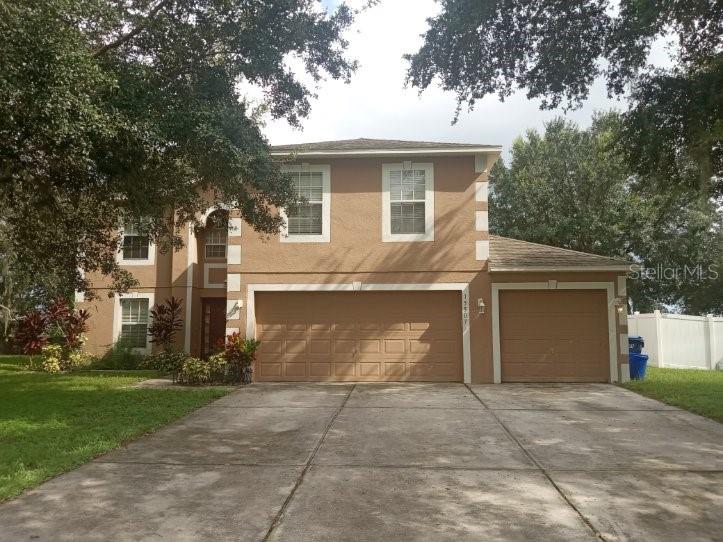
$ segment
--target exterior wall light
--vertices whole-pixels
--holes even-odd
[[[624,309],[625,305],[625,300],[621,297],[616,297],[614,302],[617,312],[618,313],[622,313]]]
[[[486,306],[483,299],[482,298],[478,298],[477,303],[478,311],[480,315],[484,314],[486,310]]]

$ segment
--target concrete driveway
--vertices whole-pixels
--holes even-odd
[[[610,385],[525,385],[467,386],[459,384],[359,384],[355,385],[257,384],[237,391],[171,425],[51,481],[0,507],[0,540],[274,540],[283,541],[476,540],[720,540],[723,529],[723,426]]]

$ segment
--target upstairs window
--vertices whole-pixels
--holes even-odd
[[[430,241],[434,240],[434,195],[433,168],[432,164],[407,162],[399,164],[383,164],[382,219],[382,237],[384,242]]]
[[[140,232],[137,223],[128,223],[123,226],[122,237],[122,244],[118,256],[118,262],[127,265],[150,265],[154,263],[154,257],[155,253],[154,246],[148,235]]]
[[[227,228],[208,228],[205,233],[205,257],[211,259],[219,259],[226,258],[227,236]]]
[[[329,166],[313,165],[306,166],[288,166],[284,172],[290,177],[296,197],[303,202],[285,210],[284,215],[286,222],[281,240],[287,242],[328,242],[330,238],[330,195]]]
[[[120,299],[121,311],[121,326],[120,339],[130,347],[135,348],[146,348],[148,344],[149,299],[145,298],[131,299]]]
[[[123,243],[122,252],[124,260],[144,260],[148,259],[150,242],[148,236],[140,233],[137,226],[132,224],[124,226],[123,237]]]
[[[425,208],[426,196],[425,169],[414,169],[410,170],[390,170],[390,200],[391,234],[423,234],[425,230]]]
[[[301,171],[292,174],[292,181],[296,197],[306,201],[289,209],[287,215],[289,235],[321,235],[323,230],[322,218],[323,204],[323,176],[321,172],[309,172]]]

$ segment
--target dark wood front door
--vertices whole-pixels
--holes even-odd
[[[222,344],[225,339],[226,315],[226,302],[225,298],[211,298],[202,300],[202,336],[201,353],[202,357],[206,357],[220,350]]]

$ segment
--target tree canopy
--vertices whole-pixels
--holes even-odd
[[[490,228],[493,233],[534,242],[635,261],[648,270],[630,277],[629,294],[635,309],[645,311],[662,304],[673,305],[692,313],[723,312],[723,220],[717,208],[723,202],[712,198],[701,198],[699,192],[685,188],[660,192],[650,187],[628,169],[620,148],[621,142],[622,120],[616,112],[596,115],[589,129],[582,129],[560,117],[547,124],[543,135],[533,130],[514,142],[508,166],[500,159],[490,173]]]
[[[456,93],[459,105],[466,103],[471,107],[486,95],[497,94],[502,100],[518,89],[525,89],[529,98],[540,98],[542,108],[575,107],[588,97],[591,86],[598,76],[605,78],[610,95],[622,95],[629,91],[630,107],[623,117],[626,146],[622,147],[629,168],[643,179],[653,184],[693,185],[706,195],[723,193],[723,4],[717,0],[673,0],[666,2],[651,0],[585,0],[577,3],[560,0],[440,0],[441,12],[430,20],[423,44],[417,53],[409,56],[408,82],[423,90],[437,81],[445,89]],[[673,66],[664,70],[647,65],[650,48],[657,38],[675,37],[677,47],[670,53]]]
[[[134,280],[114,263],[119,241],[116,226],[125,220],[142,221],[142,226],[163,250],[180,244],[179,228],[210,204],[201,198],[202,191],[214,194],[214,203],[227,202],[239,208],[244,219],[260,232],[276,232],[280,220],[273,208],[295,202],[288,181],[271,158],[255,114],[241,92],[244,84],[263,88],[265,106],[272,116],[298,124],[307,113],[313,91],[290,66],[298,63],[314,82],[323,77],[348,79],[356,64],[345,57],[343,33],[354,15],[344,4],[329,14],[315,0],[120,0],[26,0],[22,2],[0,1],[0,211],[6,236],[4,262],[12,259],[14,270],[42,286],[46,277],[65,293],[90,286],[77,268],[110,274],[120,290]]]

